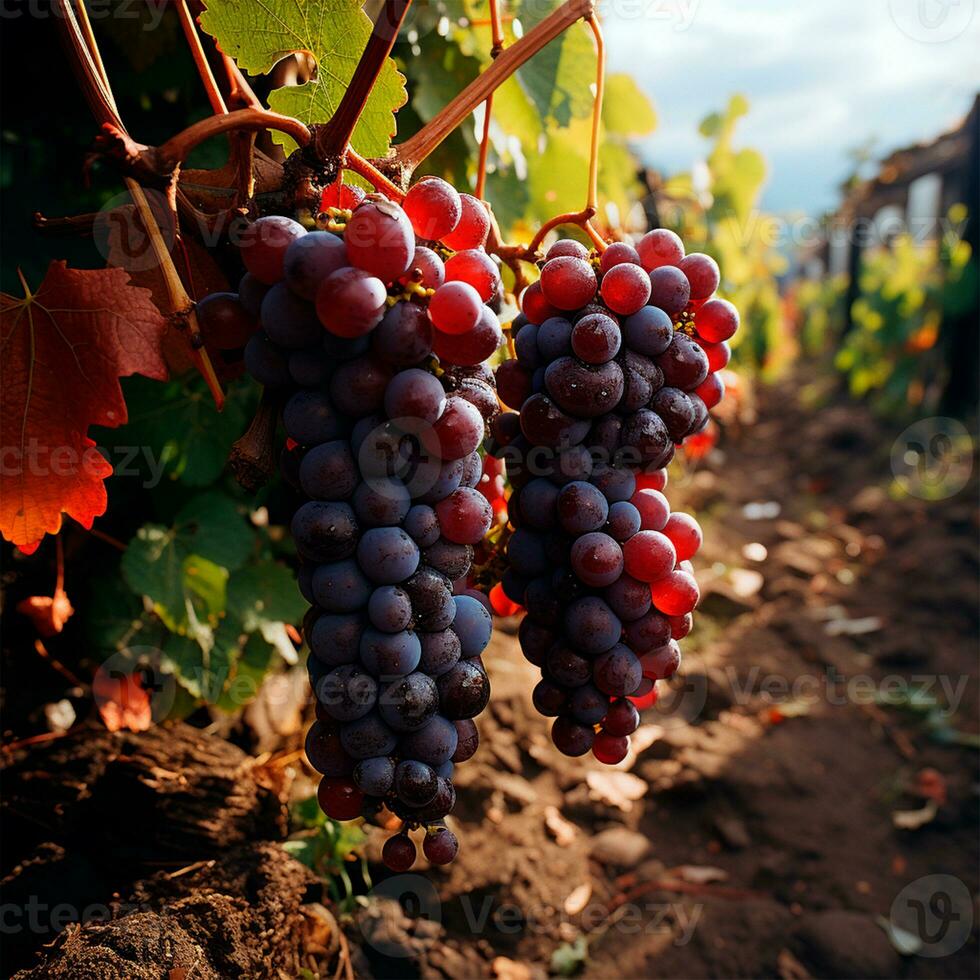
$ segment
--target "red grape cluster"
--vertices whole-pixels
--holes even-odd
[[[680,238],[668,230],[655,230],[635,244],[613,243],[598,256],[574,240],[560,240],[549,249],[538,280],[521,297],[522,314],[513,322],[515,358],[502,363],[496,373],[499,398],[512,409],[493,420],[494,453],[504,459],[514,489],[507,512],[514,529],[507,542],[507,571],[501,584],[506,597],[528,609],[519,633],[523,653],[543,674],[532,696],[539,712],[554,718],[552,741],[566,755],[592,753],[602,762],[615,763],[626,757],[629,736],[639,724],[638,706],[648,706],[656,696],[655,681],[672,676],[681,659],[677,641],[688,633],[699,594],[689,561],[701,543],[701,530],[691,516],[671,512],[663,491],[676,444],[701,431],[725,391],[717,372],[729,362],[728,342],[738,327],[738,311],[724,299],[712,298],[721,278],[715,261],[701,252],[686,255]]]
[[[417,854],[407,829],[424,826],[424,852],[432,863],[448,863],[459,845],[443,821],[454,805],[453,769],[475,753],[479,739],[473,718],[486,707],[491,689],[480,657],[491,636],[491,617],[483,599],[465,586],[474,551],[494,520],[490,501],[476,488],[483,475],[482,447],[485,423],[499,411],[492,373],[483,363],[504,341],[494,306],[502,298],[499,269],[483,249],[490,221],[483,204],[436,177],[415,183],[400,205],[378,195],[363,196],[336,185],[324,193],[332,230],[309,231],[287,217],[265,216],[249,226],[240,251],[247,270],[238,291],[202,303],[202,319],[209,320],[208,307],[236,310],[261,325],[245,349],[246,367],[256,379],[284,394],[283,423],[288,439],[280,464],[285,477],[301,497],[290,526],[301,562],[299,586],[312,607],[304,623],[317,716],[305,742],[308,760],[322,775],[317,797],[328,816],[341,820],[377,813],[383,805],[403,820],[403,831],[387,840],[382,857],[393,870],[409,869]]]

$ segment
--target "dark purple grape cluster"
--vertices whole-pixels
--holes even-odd
[[[728,341],[739,324],[732,304],[711,297],[719,284],[718,266],[705,254],[686,254],[678,236],[659,229],[632,245],[617,242],[594,254],[574,240],[560,240],[549,249],[538,280],[521,297],[522,314],[513,323],[515,357],[497,368],[498,395],[512,409],[493,420],[494,451],[505,460],[513,491],[507,512],[514,529],[507,543],[507,571],[502,584],[507,597],[528,609],[519,636],[525,657],[543,671],[533,694],[534,705],[544,716],[555,717],[551,738],[562,752],[576,757],[591,751],[601,762],[616,763],[626,757],[629,736],[639,724],[638,709],[656,699],[656,681],[672,676],[681,659],[677,640],[688,633],[699,594],[689,560],[701,543],[701,529],[689,515],[672,513],[663,492],[676,444],[702,430],[725,388],[715,372],[728,363]]]
[[[489,702],[490,684],[480,656],[490,639],[492,620],[486,604],[465,586],[474,551],[493,521],[490,503],[475,487],[481,478],[484,426],[498,411],[493,374],[483,363],[504,340],[494,307],[502,292],[498,268],[482,248],[489,220],[483,204],[432,177],[415,184],[402,206],[372,194],[347,213],[336,209],[328,214],[330,230],[308,231],[287,217],[265,216],[250,226],[240,249],[247,271],[236,297],[224,298],[256,318],[261,328],[246,345],[246,367],[258,381],[281,392],[287,443],[281,458],[281,472],[302,497],[290,527],[301,562],[299,584],[311,607],[304,624],[317,717],[305,744],[310,763],[323,776],[317,793],[323,811],[339,821],[376,813],[385,805],[409,827],[426,827],[425,853],[434,864],[452,861],[459,844],[442,821],[454,806],[453,767],[473,756],[480,741],[474,719]],[[415,844],[404,831],[387,841],[383,858],[392,868],[407,869],[415,859]]]

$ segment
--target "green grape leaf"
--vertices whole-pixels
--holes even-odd
[[[412,106],[423,121],[429,121],[468,84],[480,74],[480,59],[468,54],[459,46],[434,35],[426,40],[426,57],[419,60],[419,72],[413,76],[412,91]]]
[[[100,655],[107,655],[134,644],[146,644],[145,635],[149,626],[140,600],[117,574],[107,574],[92,581],[84,606],[86,612],[84,623],[87,649]]]
[[[212,702],[220,710],[231,713],[239,710],[255,699],[272,661],[273,650],[258,632],[244,637],[240,624],[236,624],[234,617],[228,616],[222,622],[216,634],[216,646],[224,651],[230,662],[230,672],[223,687]]]
[[[228,449],[244,430],[257,402],[256,386],[246,381],[238,381],[228,386],[224,411],[217,413],[203,379],[195,378],[162,383],[138,377],[128,379],[124,385],[129,422],[117,432],[98,438],[100,445],[141,448],[133,458],[120,458],[127,466],[135,468],[149,487],[158,483],[164,474],[190,487],[201,487],[213,484],[224,468]]]
[[[539,138],[543,132],[542,121],[532,101],[516,76],[512,76],[498,88],[494,95],[493,110],[493,121],[500,129],[505,136],[512,136],[518,139],[525,154],[533,151]],[[508,157],[511,151],[505,139],[497,149],[501,156]],[[494,132],[493,127],[491,131],[492,137]]]
[[[537,221],[542,221],[553,215],[581,208],[586,198],[588,178],[588,140],[584,144],[567,131],[563,130],[550,133],[546,144],[529,169],[527,181],[531,199],[531,216]]]
[[[292,571],[283,565],[270,561],[261,561],[233,573],[228,585],[228,611],[240,618],[246,633],[255,630],[261,621],[297,623],[302,619],[307,606],[298,589]]]
[[[228,571],[239,568],[248,556],[253,542],[232,499],[215,492],[201,495],[193,499],[177,514],[173,527],[151,524],[143,525],[130,542],[121,562],[121,574],[134,593],[146,596],[153,602],[155,611],[171,631],[193,635],[206,647],[210,641],[207,631],[223,611]]]
[[[252,535],[243,532],[244,522],[233,499],[219,492],[208,492],[192,499],[178,513],[175,520],[175,533],[193,543],[193,553],[205,557],[232,572],[244,564],[252,548]]]
[[[269,96],[269,105],[274,110],[309,123],[326,123],[336,110],[372,31],[372,22],[364,12],[360,0],[208,0],[200,19],[201,27],[216,39],[222,51],[234,58],[239,67],[253,74],[267,73],[281,60],[293,52],[307,52],[317,61],[314,79],[301,85],[275,89]],[[384,156],[396,129],[394,113],[406,103],[405,79],[389,57],[382,68],[352,135],[352,146],[365,156]],[[295,144],[282,134],[275,134],[276,140],[291,148]]]
[[[300,622],[306,606],[297,587],[292,572],[284,566],[271,561],[264,561],[243,569],[232,576],[228,589],[228,612],[240,620],[244,632],[252,633],[258,631],[266,642],[272,647],[289,663],[297,663],[297,654],[285,630],[285,624]]]
[[[161,525],[147,524],[139,529],[129,544],[121,562],[121,570],[123,577],[134,593],[149,597],[157,611],[172,630],[177,628],[177,622],[185,620],[182,558],[171,530]]]
[[[232,668],[232,659],[228,650],[216,643],[207,651],[190,637],[172,634],[165,639],[162,647],[163,663],[174,675],[182,688],[195,698],[212,704],[219,699],[228,681]]]
[[[183,578],[185,589],[199,600],[209,618],[217,618],[225,610],[226,590],[228,579],[228,570],[207,559],[195,554],[187,557],[183,564]]]
[[[522,220],[528,211],[530,200],[528,181],[519,179],[513,168],[498,168],[487,174],[487,198],[494,202],[494,213],[501,227],[510,228]]]
[[[516,75],[544,122],[553,121],[563,127],[568,126],[572,119],[588,116],[592,111],[594,100],[592,88],[596,77],[596,54],[592,36],[583,24],[575,24],[550,43],[520,68]],[[522,0],[515,12],[527,32],[560,5],[560,0]]]
[[[626,137],[635,137],[648,135],[656,129],[657,121],[656,113],[652,103],[642,91],[632,77],[624,73],[615,73],[607,76],[602,111],[602,122],[608,133]]]

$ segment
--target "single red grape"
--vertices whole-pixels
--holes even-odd
[[[430,240],[440,240],[455,229],[462,215],[462,207],[459,193],[449,183],[438,177],[430,176],[421,179],[409,189],[403,201],[402,206],[419,238]]]
[[[458,838],[446,827],[438,827],[426,833],[423,843],[423,852],[426,858],[434,865],[446,865],[453,861],[459,850]]]
[[[711,343],[718,343],[729,340],[735,333],[739,326],[739,315],[735,306],[725,299],[712,299],[705,303],[696,314],[696,326],[698,334],[707,341]]]
[[[653,489],[638,489],[630,501],[640,513],[642,530],[648,530],[659,531],[663,530],[669,519],[670,509],[667,499],[661,492]]]
[[[354,211],[345,228],[344,240],[350,264],[370,273],[387,284],[398,280],[410,268],[415,249],[415,237],[411,223],[402,208],[380,195],[370,195]]]
[[[464,281],[475,288],[483,302],[489,301],[500,286],[500,275],[496,265],[483,249],[468,249],[457,252],[446,261],[445,268],[446,281]]]
[[[675,512],[670,515],[663,528],[663,532],[671,541],[674,545],[678,561],[684,561],[690,559],[698,550],[702,543],[702,531],[696,520],[691,516],[682,512]]]
[[[651,583],[651,597],[658,610],[669,616],[679,616],[693,611],[701,597],[696,580],[689,572],[677,570],[657,579]]]
[[[400,873],[408,871],[414,863],[417,855],[416,845],[406,833],[399,833],[389,838],[385,843],[382,850],[382,861],[390,870]]]
[[[402,284],[413,280],[426,288],[436,289],[446,281],[446,271],[444,262],[438,254],[428,247],[422,246],[417,246],[409,269],[401,278]]]
[[[316,295],[316,314],[325,328],[336,336],[350,338],[360,336],[372,330],[381,320],[385,312],[387,293],[383,282],[362,269],[347,267],[333,273],[324,280]]]
[[[655,269],[650,273],[651,290],[649,300],[650,304],[661,309],[669,315],[674,316],[683,311],[688,304],[690,296],[690,285],[685,275],[677,268],[673,266],[663,266]]]
[[[320,807],[327,816],[336,820],[352,820],[361,814],[364,799],[364,795],[351,779],[341,778],[325,778],[320,781],[317,792],[318,800]]]
[[[601,722],[601,727],[604,732],[613,737],[623,737],[632,734],[640,724],[639,714],[634,705],[628,699],[624,698],[615,701],[611,704],[606,715]]]
[[[618,542],[607,534],[600,532],[589,532],[578,537],[572,545],[570,555],[570,564],[576,575],[588,586],[599,587],[610,585],[621,576],[623,568],[623,550]]]
[[[542,269],[540,282],[546,301],[561,310],[576,310],[586,305],[595,296],[597,284],[595,272],[589,262],[581,258],[567,255],[562,255],[547,261]]]
[[[600,260],[600,272],[605,273],[615,266],[624,263],[641,264],[639,254],[633,246],[625,242],[613,242],[602,252]]]
[[[672,638],[676,640],[682,639],[689,634],[693,626],[693,613],[688,613],[681,616],[674,616],[668,617]]]
[[[628,737],[622,736],[618,737],[601,731],[595,736],[592,748],[593,754],[598,761],[607,764],[614,765],[622,761],[628,753],[629,743]]]
[[[546,261],[562,256],[570,256],[587,260],[590,254],[588,249],[581,243],[573,239],[560,239],[551,245],[548,250],[545,257]]]
[[[689,280],[691,289],[690,294],[692,301],[702,301],[708,299],[718,287],[720,280],[720,272],[717,264],[712,257],[704,253],[690,253],[677,264]]]
[[[611,360],[620,350],[622,339],[620,328],[613,319],[600,313],[586,315],[576,323],[571,332],[571,344],[573,352],[582,360],[590,364],[601,364]]]
[[[521,295],[520,304],[523,313],[532,324],[540,324],[552,317],[560,315],[560,311],[545,298],[540,281],[529,285]]]
[[[701,398],[707,408],[710,409],[717,405],[723,398],[725,390],[725,386],[723,381],[719,375],[715,373],[709,373],[706,379],[695,389],[695,393]]]
[[[483,305],[480,295],[471,284],[459,281],[445,283],[436,290],[430,299],[428,310],[430,320],[437,329],[449,334],[462,334],[474,329],[479,321]]]
[[[323,189],[321,196],[320,210],[324,211],[329,208],[353,210],[362,202],[366,195],[365,191],[357,185],[344,184],[341,180],[337,180]]]
[[[461,214],[458,224],[450,233],[442,236],[443,243],[454,250],[482,247],[486,241],[490,226],[489,214],[484,203],[470,194],[460,193]]]
[[[676,553],[672,542],[662,533],[652,530],[641,530],[623,545],[623,552],[626,571],[635,578],[650,583],[672,573],[676,560]]]
[[[640,658],[644,676],[652,680],[668,679],[675,674],[681,663],[681,656],[680,647],[674,638],[658,648],[645,652]]]
[[[638,473],[636,476],[636,488],[663,491],[668,482],[668,475],[666,469],[659,469],[646,473]]]
[[[461,487],[435,505],[435,509],[443,537],[456,544],[474,545],[480,542],[489,530],[493,519],[493,511],[487,498],[477,490],[466,487]]]
[[[280,215],[269,215],[258,219],[247,227],[242,234],[239,244],[241,256],[248,272],[265,285],[273,285],[284,277],[283,265],[287,249],[293,241],[306,234],[306,229],[296,221]]]
[[[651,281],[649,275],[637,264],[623,263],[615,266],[603,276],[600,291],[605,304],[615,312],[624,315],[630,315],[641,309],[647,302],[651,294]]]
[[[714,372],[720,371],[726,367],[730,361],[731,353],[729,345],[725,342],[717,343],[711,343],[706,341],[702,338],[698,338],[698,342],[704,351],[707,357],[709,371]]]
[[[667,229],[656,229],[643,236],[636,247],[643,268],[649,271],[665,266],[675,266],[683,259],[685,252],[684,246],[680,238],[673,232]]]

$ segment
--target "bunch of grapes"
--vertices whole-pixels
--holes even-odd
[[[681,661],[677,641],[688,634],[699,594],[689,561],[701,543],[701,530],[691,516],[671,512],[663,491],[676,445],[706,427],[709,411],[725,394],[718,372],[729,362],[728,342],[738,327],[738,311],[724,299],[712,298],[721,278],[715,261],[703,253],[686,254],[679,236],[665,229],[647,233],[636,245],[613,243],[598,256],[574,240],[560,240],[549,249],[538,280],[521,297],[522,314],[513,322],[515,358],[502,363],[496,372],[499,399],[513,409],[493,421],[494,452],[505,460],[514,490],[507,513],[514,530],[507,543],[508,570],[501,585],[508,598],[528,609],[519,636],[524,656],[543,671],[532,697],[541,714],[554,718],[552,741],[563,753],[577,757],[591,751],[602,762],[615,763],[626,757],[629,736],[639,724],[638,706],[648,706],[656,696],[656,681],[672,676]]]
[[[243,317],[261,325],[245,348],[246,367],[263,385],[282,391],[286,442],[280,469],[303,498],[290,524],[301,563],[299,586],[312,606],[304,623],[318,717],[306,738],[307,757],[322,777],[317,794],[324,813],[342,821],[388,808],[403,821],[402,831],[387,840],[382,857],[393,870],[409,869],[417,854],[408,829],[425,827],[424,852],[432,863],[449,863],[459,844],[443,820],[454,806],[453,767],[474,755],[480,739],[473,719],[485,708],[491,691],[480,656],[491,636],[491,617],[480,596],[465,588],[474,552],[494,519],[490,502],[476,487],[483,475],[484,426],[499,410],[492,373],[483,363],[504,341],[495,308],[502,296],[499,269],[483,248],[490,222],[484,204],[436,177],[413,185],[402,204],[342,187],[328,188],[321,223],[331,230],[308,231],[288,217],[264,216],[250,226],[240,249],[247,271],[237,293],[212,296],[198,307],[203,330],[219,318]]]

